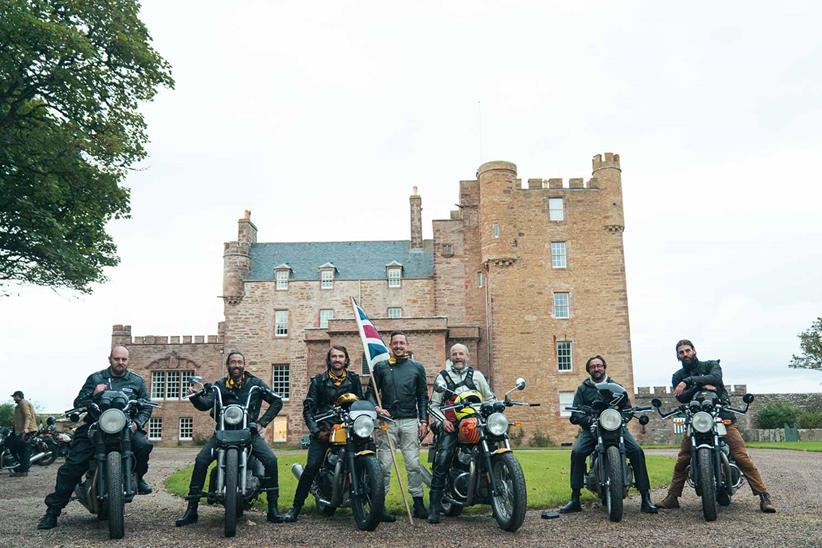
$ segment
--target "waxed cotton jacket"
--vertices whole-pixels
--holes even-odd
[[[376,398],[374,394],[374,382],[379,389],[383,408],[388,410],[392,418],[399,419],[416,418],[423,422],[427,422],[428,412],[428,388],[425,370],[422,364],[410,358],[400,359],[394,364],[384,361],[375,365],[372,376],[372,383],[368,391],[368,398],[376,404]]]
[[[722,379],[722,370],[720,366],[720,360],[715,360],[701,361],[697,360],[694,364],[689,367],[685,365],[673,374],[672,379],[672,387],[676,387],[680,382],[684,382],[687,386],[686,390],[676,398],[682,403],[688,403],[697,391],[701,390],[704,385],[714,385],[717,389],[717,395],[722,402],[727,403],[729,398]]]
[[[589,378],[584,381],[577,389],[572,404],[573,407],[591,406],[595,401],[604,401],[601,393],[594,382]],[[587,425],[583,421],[588,417],[583,413],[573,412],[568,420],[573,424],[578,424],[581,428],[585,429]],[[629,397],[627,396],[620,402],[619,409],[623,409],[631,406]],[[606,382],[618,384],[611,377],[607,377],[601,382]]]

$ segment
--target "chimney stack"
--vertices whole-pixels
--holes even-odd
[[[412,194],[409,199],[410,205],[410,221],[411,235],[410,246],[411,250],[423,250],[421,213],[422,209],[421,204],[421,197],[419,196],[417,186],[413,186]]]

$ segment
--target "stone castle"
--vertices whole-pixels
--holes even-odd
[[[197,413],[184,396],[191,375],[200,375],[212,381],[224,374],[223,355],[234,348],[244,353],[249,371],[261,377],[288,401],[267,435],[271,441],[296,443],[305,432],[301,406],[311,376],[324,370],[324,356],[330,344],[344,344],[350,351],[353,370],[369,379],[349,297],[356,297],[385,338],[394,330],[406,331],[414,357],[425,364],[430,382],[444,365],[449,347],[458,341],[469,348],[472,366],[484,372],[499,396],[513,386],[517,377],[527,378],[528,386],[521,397],[541,407],[512,408],[509,417],[521,422],[526,432],[546,434],[556,443],[570,442],[577,433],[562,408],[570,403],[576,388],[587,376],[584,366],[587,357],[600,353],[608,361],[608,373],[633,392],[633,375],[622,233],[624,229],[620,157],[609,153],[594,156],[590,179],[529,179],[523,184],[513,163],[498,161],[481,164],[474,179],[459,182],[459,203],[448,219],[433,220],[433,240],[422,239],[421,198],[415,188],[410,198],[410,240],[288,243],[261,243],[248,211],[238,222],[238,240],[225,243],[223,296],[224,314],[216,335],[195,337],[132,336],[130,326],[114,325],[111,342],[129,347],[132,370],[144,375],[153,397],[164,402],[152,419],[150,438],[170,443],[201,440],[211,434],[211,422],[206,413]]]

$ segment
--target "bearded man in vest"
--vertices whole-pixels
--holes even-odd
[[[469,390],[475,390],[481,394],[484,402],[495,398],[486,379],[481,372],[475,370],[468,365],[469,353],[466,346],[458,343],[452,346],[450,352],[450,364],[436,376],[435,383],[444,381],[447,391],[441,392],[433,391],[430,405],[435,422],[433,427],[439,429],[435,459],[431,481],[429,515],[427,521],[432,524],[440,523],[441,504],[446,477],[457,443],[456,417],[453,410],[440,411],[441,407],[446,407],[453,403],[457,394]]]

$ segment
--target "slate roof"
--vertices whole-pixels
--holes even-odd
[[[261,281],[274,280],[274,270],[276,266],[285,263],[293,269],[289,280],[319,280],[319,268],[330,261],[337,269],[335,280],[365,280],[386,279],[385,266],[393,261],[403,264],[403,278],[410,279],[433,278],[433,240],[425,240],[423,251],[410,251],[410,240],[398,241],[321,242],[275,243],[259,243],[251,245],[250,250],[251,265],[245,281]]]

